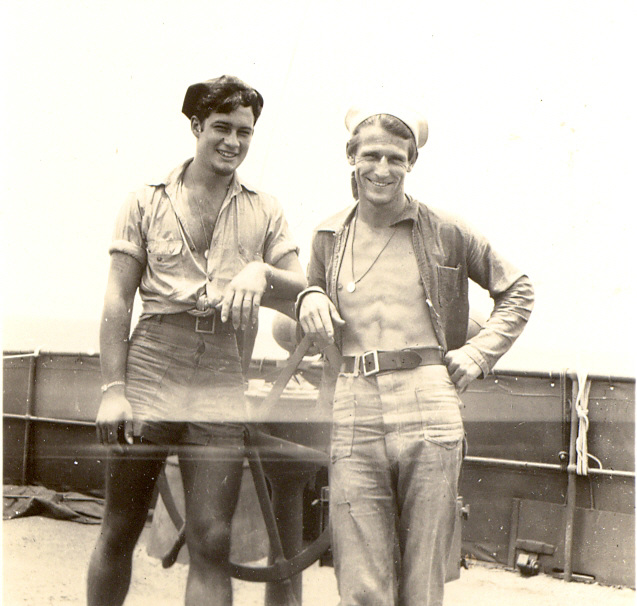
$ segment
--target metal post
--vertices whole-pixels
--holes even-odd
[[[25,408],[26,407],[23,443],[23,453],[21,475],[21,485],[27,485],[30,479],[30,472],[31,426],[31,419],[34,411],[35,397],[36,373],[37,360],[39,355],[37,351],[29,358],[29,369]]]
[[[564,572],[564,580],[568,582],[572,581],[572,572],[573,536],[577,494],[576,459],[576,443],[579,424],[575,403],[577,398],[578,389],[582,389],[584,387],[579,385],[575,376],[571,372],[570,376],[572,384],[570,405],[571,409],[571,423],[569,453],[569,460],[567,470],[568,476],[565,519]]]
[[[515,497],[512,501],[512,508],[509,538],[507,564],[510,569],[515,569],[515,561],[516,543],[518,534],[519,522],[519,516],[521,499]]]

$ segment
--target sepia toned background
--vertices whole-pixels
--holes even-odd
[[[194,152],[194,140],[180,108],[188,84],[227,73],[239,76],[260,90],[266,100],[249,155],[239,172],[250,183],[280,198],[306,265],[312,228],[324,217],[351,203],[343,117],[349,104],[379,89],[393,92],[422,109],[430,123],[430,138],[407,182],[407,191],[424,202],[458,213],[486,234],[497,247],[530,275],[537,290],[537,304],[529,327],[498,368],[560,370],[566,367],[624,376],[634,374],[634,225],[632,72],[634,7],[633,2],[453,2],[307,1],[242,2],[156,1],[104,2],[8,0],[2,7],[2,135],[3,349],[96,352],[99,320],[108,265],[107,251],[115,216],[127,192],[167,172]],[[284,357],[270,336],[270,314],[264,314],[255,356]],[[471,305],[478,316],[489,314],[489,297],[474,291]]]

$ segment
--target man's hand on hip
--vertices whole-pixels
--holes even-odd
[[[459,393],[463,393],[471,382],[477,378],[482,374],[482,370],[478,364],[466,353],[460,349],[449,351],[445,357],[445,363],[447,366],[449,374]]]
[[[102,399],[98,412],[96,421],[96,425],[98,440],[103,444],[107,446],[115,446],[117,450],[121,450],[122,438],[126,444],[133,444],[133,418],[131,406],[124,394],[122,388],[121,390],[113,388],[104,393]]]
[[[256,324],[262,297],[268,285],[269,266],[262,262],[255,261],[247,264],[232,280],[226,289],[221,304],[221,318],[224,323],[231,317],[234,329],[246,329]]]
[[[311,336],[320,343],[329,343],[333,342],[335,325],[339,327],[344,325],[345,321],[341,317],[332,301],[325,294],[318,292],[311,292],[303,297],[299,313],[299,321],[305,333]]]

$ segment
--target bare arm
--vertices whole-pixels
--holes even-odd
[[[273,266],[262,262],[252,262],[245,266],[230,283],[225,292],[221,305],[221,317],[224,322],[231,318],[233,325],[236,329],[244,329],[256,323],[262,299],[264,304],[289,314],[281,300],[289,301],[291,306],[299,292],[305,288],[306,282],[298,257],[296,253],[288,253]]]
[[[100,358],[103,381],[105,385],[125,380],[126,362],[128,351],[128,343],[134,298],[141,279],[143,267],[137,260],[126,254],[116,252],[112,254],[100,330]],[[118,432],[123,431],[126,442],[132,443],[132,410],[126,398],[124,384],[115,384],[103,394],[96,421],[98,438],[102,444],[118,444]]]

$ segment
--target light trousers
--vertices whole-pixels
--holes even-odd
[[[445,366],[437,365],[384,373],[370,377],[341,374],[337,382],[334,401],[330,477],[330,515],[334,563],[342,606],[364,605],[369,606],[438,606],[442,604],[446,566],[453,538],[458,481],[462,455],[463,426],[460,411],[461,403]]]

